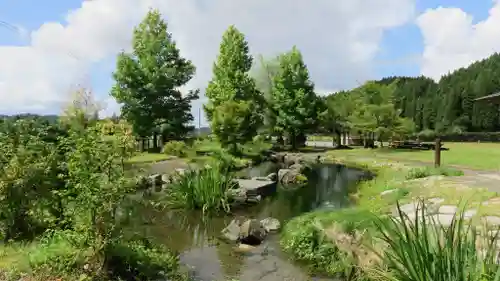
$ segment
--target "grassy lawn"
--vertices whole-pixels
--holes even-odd
[[[454,165],[466,168],[485,170],[500,170],[500,143],[444,143],[444,147],[451,149],[447,151],[442,151],[441,158],[442,165]],[[388,148],[370,149],[357,148],[352,150],[342,150],[329,152],[333,155],[344,155],[361,156],[380,158],[399,160],[418,161],[433,163],[434,159],[434,151],[419,151],[397,150]]]
[[[157,153],[143,152],[139,153],[128,160],[127,163],[131,164],[152,163],[171,159],[174,157],[161,153]]]

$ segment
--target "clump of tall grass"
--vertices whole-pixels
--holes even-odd
[[[421,167],[417,168],[413,168],[409,170],[406,176],[406,179],[410,180],[411,179],[416,179],[423,178],[435,175],[450,176],[461,176],[464,174],[461,170],[450,168],[441,167],[437,168],[431,167]]]
[[[487,237],[481,236],[478,230],[464,219],[463,211],[454,216],[449,226],[442,225],[431,216],[427,216],[423,207],[412,220],[402,212],[398,203],[399,217],[388,220],[380,220],[376,223],[378,231],[384,244],[386,245],[384,253],[380,255],[388,269],[388,273],[379,272],[377,280],[420,281],[496,281],[500,280],[500,268],[497,263],[498,257],[497,234],[493,237]]]
[[[213,163],[203,169],[193,170],[187,171],[176,180],[168,189],[166,200],[169,206],[175,208],[200,209],[205,213],[214,211],[217,212],[219,211],[230,212],[230,197],[227,190],[235,188],[237,184],[234,180],[233,174],[230,171],[230,167],[225,163]]]

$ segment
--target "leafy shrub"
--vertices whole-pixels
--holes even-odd
[[[180,157],[186,157],[189,149],[185,142],[181,141],[170,141],[166,143],[165,144],[163,148],[163,153],[168,155]]]
[[[426,216],[425,208],[421,208],[421,212],[410,221],[407,215],[403,213],[398,204],[399,217],[377,221],[376,225],[383,242],[388,246],[381,255],[385,264],[391,271],[391,277],[384,274],[376,280],[399,280],[403,281],[432,280],[455,281],[459,280],[470,281],[496,281],[500,279],[500,267],[496,262],[498,257],[497,234],[492,238],[482,238],[476,228],[465,222],[463,212],[453,218],[450,226],[443,226],[432,217]],[[482,244],[483,249],[479,248]]]
[[[410,169],[410,170],[406,176],[406,179],[414,179],[423,178],[435,175],[452,176],[462,176],[463,172],[457,169],[441,167],[437,168],[427,167],[424,167],[420,168],[414,168]]]
[[[119,277],[119,280],[128,280],[132,281],[139,280],[187,280],[186,276],[180,273],[179,268],[179,260],[177,255],[160,245],[155,245],[146,240],[136,240],[120,243],[116,243],[110,246],[107,253],[111,258],[107,265],[107,269],[113,273],[114,278]]]
[[[170,187],[165,199],[168,205],[175,207],[191,209],[200,209],[204,212],[215,211],[224,211],[229,212],[230,210],[228,190],[236,187],[237,183],[235,182],[228,166],[223,163],[214,163],[209,167],[198,170],[189,170],[176,181]]]

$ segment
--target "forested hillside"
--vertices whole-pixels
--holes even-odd
[[[474,63],[468,67],[459,69],[441,78],[438,83],[427,77],[389,77],[378,81],[386,85],[397,80],[398,87],[395,92],[395,106],[401,110],[402,116],[411,118],[414,122],[418,131],[426,129],[436,129],[444,131],[451,131],[488,132],[500,130],[499,112],[498,107],[489,103],[475,103],[473,99],[492,94],[500,91],[500,54],[494,54],[488,58]]]

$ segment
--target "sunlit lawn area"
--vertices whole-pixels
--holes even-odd
[[[131,158],[127,161],[130,164],[151,163],[172,159],[174,157],[161,153],[141,152],[143,153],[139,153]]]
[[[494,170],[500,170],[500,143],[444,143],[444,147],[449,148],[449,151],[442,151],[441,158],[442,165],[454,165],[473,169]],[[409,150],[397,150],[388,148],[370,149],[357,148],[352,150],[345,150],[333,151],[329,153],[344,155],[355,155],[371,157],[377,157],[398,160],[420,161],[433,163],[435,151],[431,150],[427,151]]]

